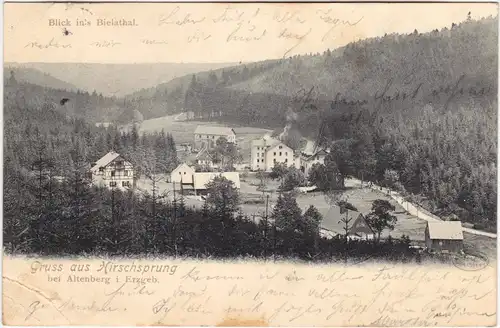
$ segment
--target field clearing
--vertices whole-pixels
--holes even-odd
[[[426,221],[408,213],[404,208],[386,193],[368,188],[362,188],[354,181],[346,180],[347,189],[343,193],[343,197],[365,215],[370,212],[372,202],[377,199],[385,199],[396,207],[394,214],[397,218],[397,222],[393,231],[386,230],[382,234],[382,239],[390,235],[395,238],[400,238],[403,234],[409,236],[412,241],[421,244],[425,241],[424,233],[426,225]],[[265,183],[267,191],[264,196],[262,192],[257,190],[258,180],[254,172],[241,173],[241,182],[240,195],[241,203],[240,207],[244,214],[255,221],[257,221],[266,216],[266,199],[265,195],[269,195],[269,201],[267,209],[269,215],[271,215],[273,207],[276,203],[278,195],[277,189],[279,182],[267,179]],[[318,191],[306,194],[299,193],[296,201],[303,212],[311,205],[315,206],[323,216],[322,227],[335,233],[343,233],[343,224],[338,217],[332,217],[327,214],[331,206],[326,196]],[[464,244],[466,248],[480,251],[491,259],[496,259],[496,239],[464,232]],[[173,201],[173,185],[165,180],[158,183],[159,193],[168,192],[168,200]],[[203,201],[199,198],[187,196],[184,201],[189,208],[199,208],[203,207]],[[141,178],[136,185],[142,192],[151,190],[151,182]],[[181,189],[176,185],[177,190]]]
[[[370,212],[372,202],[376,199],[384,199],[390,201],[396,208],[395,214],[398,221],[393,231],[384,231],[381,237],[386,237],[390,234],[393,238],[399,238],[404,234],[410,236],[411,240],[423,242],[426,222],[406,213],[404,209],[395,201],[386,195],[367,188],[360,188],[357,186],[353,186],[344,191],[344,196],[348,197],[348,201],[354,205],[361,213],[366,214]],[[261,217],[264,217],[266,212],[266,199],[261,192],[257,190],[257,185],[259,180],[255,177],[255,173],[247,173],[241,180],[240,196],[241,200],[241,208],[244,214],[257,220]],[[326,196],[319,192],[312,193],[304,194],[299,193],[297,196],[297,202],[303,213],[311,205],[315,206],[323,216],[322,227],[336,233],[343,233],[343,223],[339,222],[339,218],[327,216],[330,206]],[[279,195],[277,191],[278,181],[268,180],[265,183],[269,191],[265,195],[269,195],[268,214],[270,215]],[[167,183],[165,179],[157,184],[160,193],[168,192],[168,199],[173,200],[173,183]],[[201,207],[203,202],[192,197],[185,197],[186,204],[190,207]],[[138,188],[144,191],[151,190],[151,185],[150,181],[144,179],[140,179],[137,184]],[[177,192],[180,188],[176,186]]]
[[[199,121],[185,121],[183,114],[177,114],[146,120],[144,120],[139,127],[139,134],[148,133],[159,132],[163,129],[167,133],[171,133],[177,145],[184,143],[194,143],[194,132],[197,126],[201,125],[210,126],[230,127],[234,129],[237,137],[238,148],[243,157],[243,162],[249,162],[250,158],[250,141],[259,137],[272,130],[249,127],[244,127],[220,123]]]

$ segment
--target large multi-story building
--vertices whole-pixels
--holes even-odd
[[[94,163],[90,170],[92,178],[92,183],[99,186],[104,186],[110,188],[116,188],[124,190],[134,187],[134,170],[133,165],[119,154],[113,151],[111,151]]]
[[[294,153],[293,149],[289,147],[279,140],[267,135],[261,138],[251,141],[251,171],[271,171],[275,164],[280,163],[290,166],[295,166]]]
[[[231,128],[226,127],[206,126],[201,125],[197,127],[194,133],[194,142],[196,150],[200,150],[206,147],[208,149],[214,148],[218,139],[222,137],[226,138],[228,142],[232,143],[236,143],[236,135],[235,131]]]

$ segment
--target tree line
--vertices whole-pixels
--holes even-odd
[[[291,193],[282,193],[270,215],[256,222],[244,215],[239,208],[239,194],[232,182],[224,178],[215,179],[207,185],[209,195],[201,209],[192,209],[187,206],[182,194],[168,201],[159,201],[149,194],[139,195],[131,191],[123,192],[119,190],[94,187],[83,176],[61,182],[45,177],[42,186],[35,177],[21,176],[16,179],[8,176],[4,210],[4,246],[8,253],[50,255],[92,255],[96,256],[159,255],[217,258],[232,258],[240,256],[267,259],[295,258],[310,261],[352,260],[367,257],[378,257],[401,261],[415,260],[418,256],[409,246],[409,239],[377,241],[347,241],[342,236],[331,239],[321,237],[319,229],[321,215],[312,205],[303,214]]]

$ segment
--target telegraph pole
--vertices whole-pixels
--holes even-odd
[[[176,234],[176,218],[177,214],[176,201],[176,195],[175,182],[173,182],[173,201],[174,205],[173,214],[173,221],[172,238],[174,250],[174,258],[176,258],[177,254]],[[181,179],[181,184],[182,182],[182,177]]]
[[[265,218],[264,237],[264,257],[266,261],[267,259],[267,246],[268,240],[267,236],[268,220],[268,209],[269,195],[267,195],[266,198],[266,207]]]

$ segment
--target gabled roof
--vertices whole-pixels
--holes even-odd
[[[275,138],[269,137],[271,136],[266,135],[266,136],[256,139],[252,140],[251,144],[253,145],[251,146],[270,147],[271,147],[280,143],[281,143],[281,141]]]
[[[212,157],[208,151],[206,147],[205,147],[197,153],[196,158],[197,159],[207,159],[212,160]]]
[[[278,140],[278,142],[274,143],[271,147],[266,150],[267,151],[269,151],[275,148],[280,145],[282,145],[284,147],[289,148],[287,149],[293,152],[293,149],[292,148],[288,146],[284,143]]]
[[[92,173],[93,172],[97,171],[100,167],[105,167],[121,155],[113,151],[110,151],[96,162],[96,163],[91,169]]]
[[[172,172],[172,173],[175,172],[182,167],[185,166],[190,169],[194,172],[194,169],[192,167],[185,163],[182,163],[178,165]]]
[[[460,221],[428,221],[427,224],[430,239],[435,239],[456,240],[463,240],[463,232],[462,225]]]
[[[301,152],[306,155],[313,155],[316,147],[315,142],[311,140],[307,140],[306,144],[304,147]]]
[[[353,222],[351,222],[352,225],[350,229],[348,234],[351,235],[361,236],[363,234],[374,234],[374,230],[370,227],[366,221],[365,217],[362,215],[358,215],[357,219]]]
[[[213,180],[216,176],[222,176],[229,180],[233,182],[236,188],[240,189],[240,181],[238,172],[222,172],[224,173],[216,172],[196,172],[193,176],[193,183],[195,189],[200,190],[206,189],[206,184]]]
[[[341,210],[339,206],[334,205],[329,208],[326,213],[322,213],[324,218],[333,218],[333,222],[334,220],[336,222],[346,218],[346,214],[345,212],[341,213]],[[351,226],[357,220],[361,213],[356,211],[350,210],[348,210],[347,213],[348,219],[351,220],[349,223]]]
[[[235,134],[235,132],[232,128],[226,127],[208,126],[202,125],[198,125],[194,133],[198,134],[219,135],[224,136]]]

